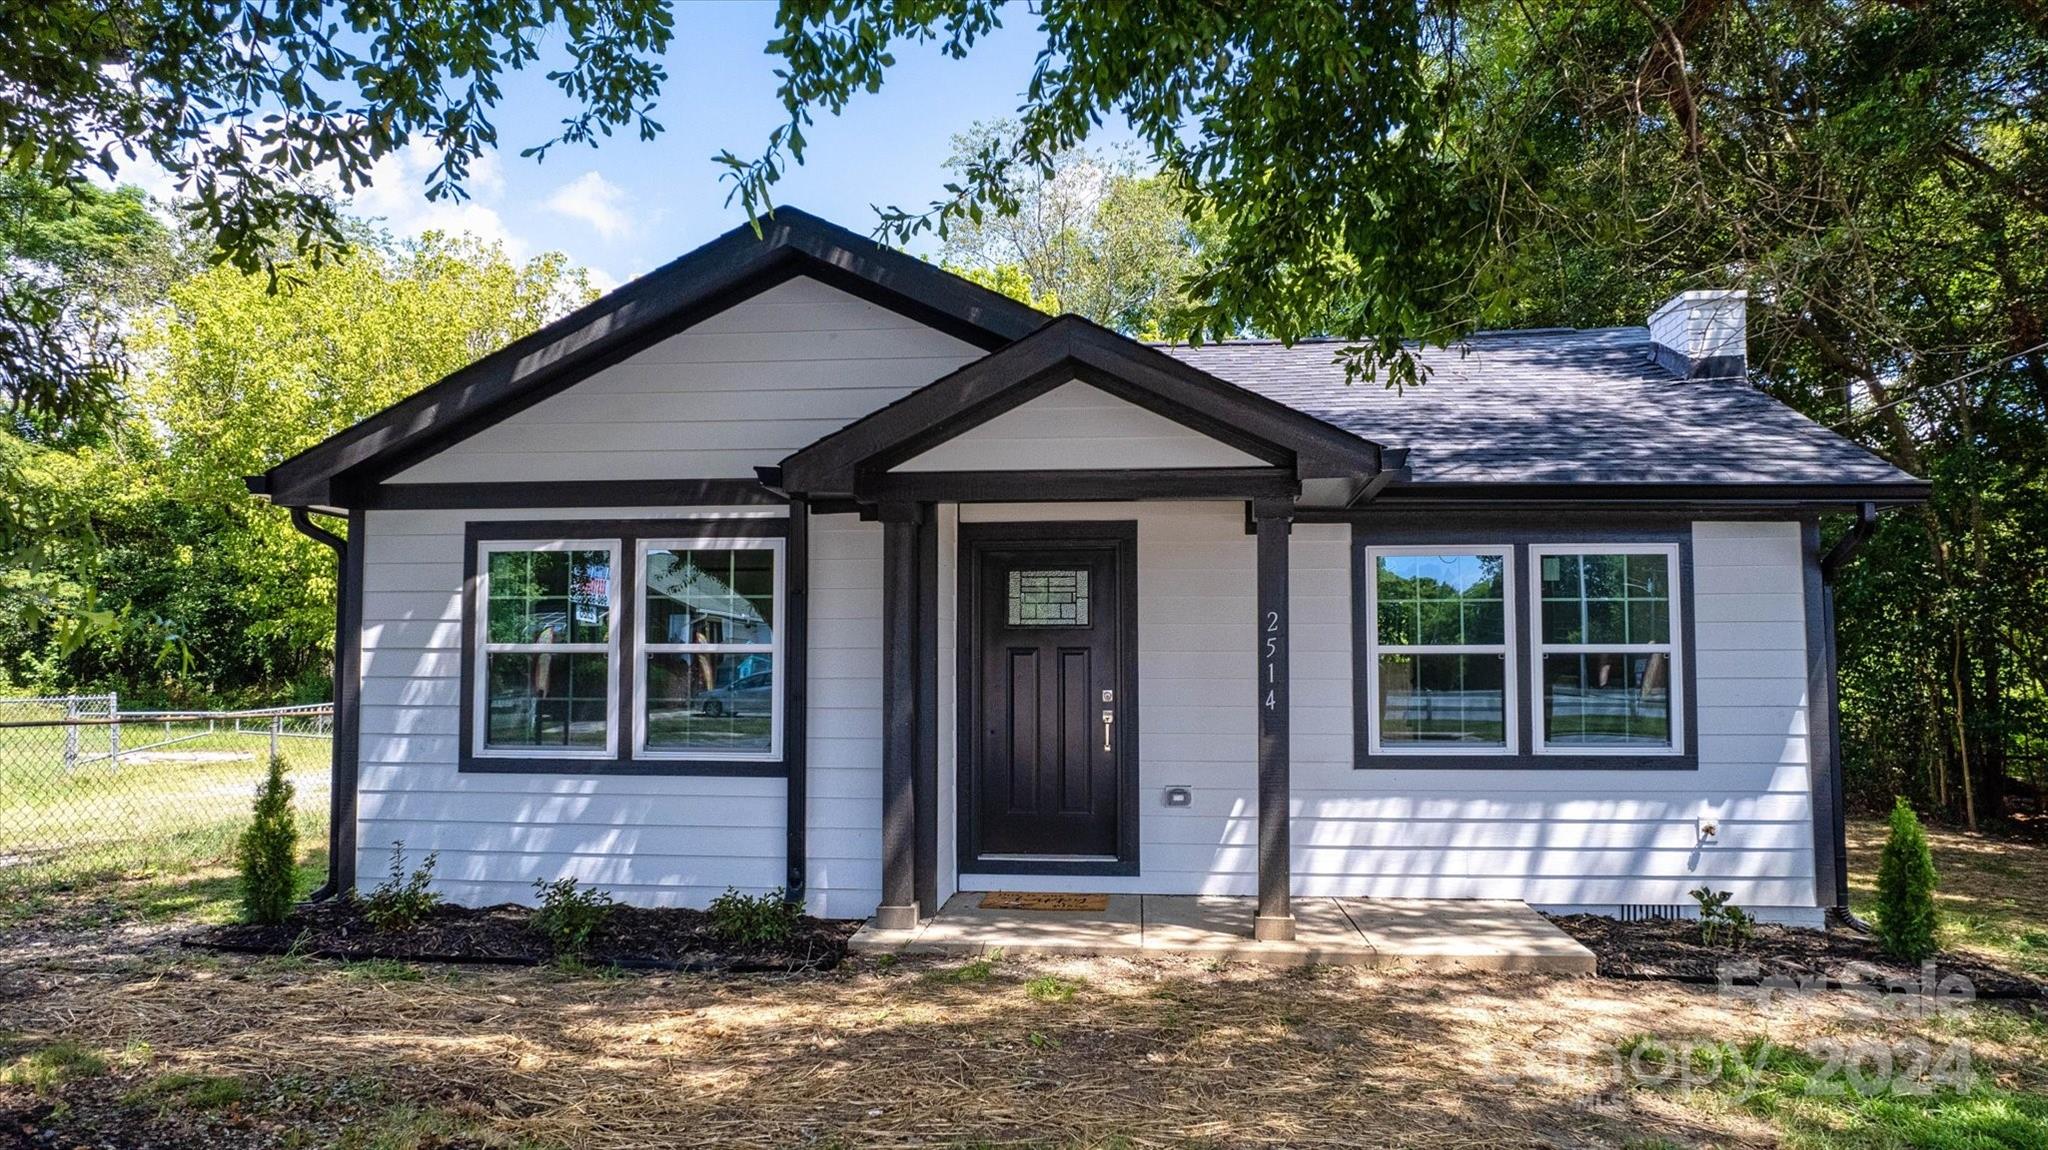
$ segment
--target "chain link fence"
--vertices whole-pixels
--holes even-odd
[[[123,711],[115,694],[46,697],[0,698],[0,896],[29,887],[74,888],[97,881],[196,872],[231,864],[234,840],[249,820],[253,798],[273,755],[282,759],[293,784],[303,852],[324,848],[329,808],[332,712],[328,704],[244,711]]]

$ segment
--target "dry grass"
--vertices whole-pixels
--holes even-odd
[[[1767,1038],[1790,1047],[1847,1028],[1865,1039],[1968,1030],[1980,1069],[2039,1080],[2048,1045],[2042,1026],[1983,1006],[1956,1020],[1875,1019],[1847,994],[1807,995],[1766,1008],[1699,988],[1535,977],[1405,977],[1337,969],[1298,973],[1156,961],[1000,961],[986,980],[932,979],[914,962],[808,978],[605,978],[538,971],[433,971],[414,981],[325,964],[149,957],[117,969],[40,969],[30,992],[0,1004],[0,1027],[26,1043],[63,1041],[110,1052],[145,1042],[166,1069],[259,1082],[282,1073],[347,1081],[370,1073],[408,1103],[454,1110],[508,1139],[595,1150],[663,1145],[1315,1145],[1493,1146],[1771,1143],[1772,1129],[1739,1110],[1700,1109],[1662,1092],[1615,1091],[1614,1048],[1647,1033],[1667,1043]],[[1033,992],[1049,978],[1074,989],[1066,997]]]
[[[1971,952],[1992,962],[2041,978],[2048,978],[2048,845],[1929,826],[1927,832],[1940,880],[1936,901],[1944,917],[1943,947]],[[1880,820],[1850,820],[1848,830],[1852,904],[1867,917],[1874,913],[1876,869],[1887,826]]]

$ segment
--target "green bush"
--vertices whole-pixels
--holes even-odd
[[[404,870],[404,852],[402,841],[394,841],[388,878],[361,901],[363,913],[374,929],[380,932],[394,932],[409,929],[419,924],[442,902],[431,889],[433,874],[438,861],[437,852],[427,854],[419,867],[409,873]]]
[[[577,880],[572,877],[550,882],[536,878],[534,885],[539,898],[539,905],[532,918],[532,927],[546,937],[558,955],[579,956],[587,952],[591,938],[600,930],[614,909],[613,899],[607,892],[593,889],[578,890]]]
[[[237,841],[236,857],[241,877],[241,899],[244,917],[251,922],[273,924],[283,922],[295,904],[298,832],[292,806],[294,787],[286,776],[283,758],[272,756],[267,777],[256,792],[252,822]]]
[[[1895,957],[1916,961],[1932,956],[1937,950],[1938,916],[1934,900],[1937,878],[1927,838],[1909,802],[1898,796],[1890,820],[1890,832],[1880,858],[1877,880],[1877,936],[1884,949]]]
[[[722,941],[739,944],[764,944],[785,941],[794,935],[802,913],[801,906],[788,898],[781,887],[757,896],[747,895],[729,887],[726,892],[712,901],[709,908],[712,932]]]

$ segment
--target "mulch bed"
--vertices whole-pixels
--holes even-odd
[[[293,954],[317,958],[540,965],[556,959],[548,940],[530,927],[530,909],[510,904],[475,909],[449,905],[437,906],[420,925],[405,931],[378,932],[350,899],[300,905],[285,922],[275,925],[237,924],[208,928],[184,939],[187,945],[240,953]],[[616,906],[580,959],[588,965],[703,972],[793,972],[829,970],[838,965],[859,922],[802,917],[793,936],[779,943],[744,947],[721,940],[711,931],[710,916],[702,911],[677,908],[654,909]]]
[[[1741,949],[1711,948],[1701,943],[1697,921],[1654,919],[1627,922],[1599,915],[1549,916],[1556,925],[1595,954],[1600,977],[1752,985],[1763,981],[1789,979],[1809,986],[1822,977],[1840,985],[1875,985],[1902,989],[1922,986],[1925,973],[1920,965],[1887,956],[1874,938],[1842,929],[1819,930],[1760,924]],[[1957,974],[1968,981],[1975,998],[2048,998],[2048,986],[1966,956],[1946,953],[1936,956],[1930,986]]]

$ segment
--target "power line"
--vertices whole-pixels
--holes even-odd
[[[1860,412],[1851,413],[1841,421],[1830,425],[1830,430],[1839,431],[1915,397],[1928,390],[1941,388],[1956,384],[1993,370],[2024,356],[2048,349],[2048,340],[2030,347],[2010,354],[1945,380],[1915,386],[1883,403]]]

